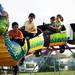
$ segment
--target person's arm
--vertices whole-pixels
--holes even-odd
[[[55,29],[55,30],[59,28],[53,26],[49,26],[49,29]]]
[[[62,26],[60,26],[56,29],[61,30]]]
[[[13,34],[11,30],[8,32],[8,33],[10,40],[14,41],[15,39],[13,36]]]
[[[32,33],[37,33],[37,27],[34,26],[32,29]]]
[[[34,20],[33,23],[34,24],[32,29],[32,33],[37,33],[37,26]]]
[[[60,30],[61,30],[63,25],[64,25],[63,22],[60,22],[60,24],[57,29]]]

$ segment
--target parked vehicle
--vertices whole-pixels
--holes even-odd
[[[34,61],[34,59],[32,60],[27,60],[23,62],[25,63],[21,66],[19,66],[19,71],[22,72],[35,72],[39,71],[39,66],[38,68],[37,62]]]

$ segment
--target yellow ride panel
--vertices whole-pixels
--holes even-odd
[[[14,66],[19,63],[17,62],[19,61],[15,61],[9,53],[6,46],[5,45],[3,36],[0,36],[0,66]]]

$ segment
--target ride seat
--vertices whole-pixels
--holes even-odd
[[[73,31],[74,33],[75,31],[75,23],[71,23],[70,25]]]
[[[72,29],[73,33],[73,40],[75,40],[75,23],[71,23],[70,25]]]

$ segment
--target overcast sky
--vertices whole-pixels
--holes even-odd
[[[38,25],[39,25],[43,23],[44,22],[49,23],[49,18],[52,16],[56,16],[57,14],[61,14],[64,18],[64,23],[67,29],[68,27],[71,22],[75,22],[75,0],[0,0],[0,2],[3,6],[5,10],[9,13],[9,19],[10,25],[11,27],[11,23],[14,21],[17,21],[20,25],[21,27],[27,19],[28,18],[28,14],[32,12],[35,13],[36,17],[37,26]]]
[[[71,22],[75,22],[75,9],[74,11],[75,7],[75,0],[0,0],[0,2],[3,6],[5,10],[9,13],[9,19],[10,23],[14,21],[20,22],[19,23],[21,27],[24,23],[24,22],[27,18],[29,13],[33,12],[34,14],[35,12],[36,17],[36,21],[38,25],[43,23],[44,22],[49,23],[49,18],[52,16],[56,16],[57,14],[61,14],[64,18],[64,22],[68,24]]]

